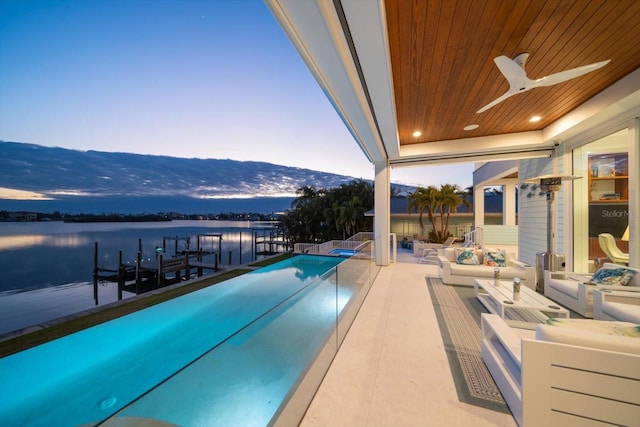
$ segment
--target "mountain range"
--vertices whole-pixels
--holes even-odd
[[[282,210],[289,207],[297,189],[304,186],[320,188],[334,188],[357,178],[347,176],[256,161],[240,161],[225,159],[205,159],[74,150],[23,143],[0,141],[0,187],[6,190],[0,196],[0,210],[33,210],[32,206],[65,212],[76,211],[97,213],[115,211],[119,203],[127,213],[166,211],[179,211],[189,205],[188,213],[209,212],[203,208],[225,200],[230,207],[235,199],[235,205],[250,206],[258,201],[271,202],[268,211],[278,210],[270,207],[282,206]],[[29,200],[16,200],[6,189],[35,193]],[[139,207],[123,205],[123,201],[140,205]]]

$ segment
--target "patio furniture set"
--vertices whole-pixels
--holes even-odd
[[[520,299],[513,301],[510,297],[512,290],[508,283],[477,279],[474,286],[476,295],[492,314],[483,314],[481,321],[481,345],[482,357],[519,425],[581,425],[585,423],[621,425],[636,425],[640,419],[640,276],[640,270],[613,264],[606,264],[592,276],[569,273],[545,273],[545,297],[527,288],[522,287]],[[534,315],[535,328],[513,328],[504,321],[506,306]],[[569,312],[561,305],[593,319],[569,319]]]
[[[438,259],[439,275],[443,283],[447,284],[473,286],[476,278],[492,278],[496,267],[500,268],[500,278],[513,280],[516,276],[522,280],[522,284],[533,289],[535,285],[535,267],[522,262],[518,261],[514,251],[487,248],[461,247],[450,247],[440,249]]]
[[[613,279],[597,283],[593,281],[594,276],[574,273],[554,272],[545,271],[544,290],[545,295],[564,306],[588,318],[592,317],[598,320],[615,320],[632,322],[640,324],[640,270],[609,263],[605,263],[598,271],[602,273],[624,269],[629,271],[631,276],[625,285],[617,284]]]
[[[556,425],[636,425],[640,419],[640,270],[615,264],[605,264],[593,275],[545,271],[543,296],[535,291],[535,268],[515,260],[514,254],[503,251],[504,259],[476,248],[473,256],[459,248],[446,248],[439,251],[438,261],[440,277],[444,283],[473,286],[475,296],[490,313],[481,315],[481,347],[482,357],[519,426]],[[521,277],[522,285],[516,297],[513,284],[513,277]],[[501,262],[499,279],[494,279],[495,259]],[[585,319],[571,319],[569,310],[579,313]],[[489,255],[490,263],[477,258]]]

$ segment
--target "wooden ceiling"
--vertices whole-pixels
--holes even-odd
[[[399,139],[401,145],[537,130],[544,128],[640,66],[640,1],[632,0],[385,0]],[[530,53],[525,69],[529,78],[534,79],[565,70],[609,59],[610,63],[599,70],[554,86],[534,89],[514,96],[481,114],[475,112],[507,91],[509,86],[492,59],[503,54],[511,58],[523,52]],[[478,123],[479,129],[464,132],[464,126]],[[527,121],[535,114],[543,119],[535,124]],[[419,138],[411,136],[417,129],[423,133]]]

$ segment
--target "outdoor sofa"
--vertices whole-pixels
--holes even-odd
[[[593,291],[593,315],[594,319],[603,320],[611,320],[631,322],[640,324],[640,287],[634,287],[635,291],[630,290],[610,292],[606,289],[597,289]]]
[[[505,280],[510,280],[516,277],[520,277],[522,285],[535,289],[535,268],[516,259],[515,252],[486,247],[480,248],[461,248],[453,247],[439,250],[438,262],[439,276],[444,284],[473,286],[475,279],[493,279],[495,265],[498,257],[492,257],[492,261],[487,259],[488,254],[504,253],[502,259],[504,266],[500,267],[500,279]],[[475,252],[475,258],[465,256],[464,251],[471,251]]]
[[[606,322],[589,319],[555,319],[548,324],[538,324],[535,330],[512,329],[498,315],[482,314],[481,323],[481,339],[482,357],[518,424],[526,426],[636,425],[640,419],[640,395],[638,388],[640,381],[640,337],[615,335],[615,333],[634,331],[637,335],[639,325],[619,322]]]
[[[637,272],[627,285],[623,286],[617,285],[600,285],[592,284],[593,275],[589,275],[563,272],[553,272],[545,271],[544,284],[544,295],[567,308],[585,317],[589,318],[593,317],[593,290],[598,289],[621,290],[628,290],[631,288],[640,289],[640,270],[616,264],[609,263],[605,263],[598,271],[605,269],[626,269]]]

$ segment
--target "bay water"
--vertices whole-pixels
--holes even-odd
[[[120,250],[124,262],[135,266],[140,238],[142,243],[142,260],[156,259],[156,249],[165,245],[165,257],[187,250],[195,251],[197,235],[212,234],[222,234],[222,242],[214,237],[201,237],[201,250],[211,252],[220,252],[221,267],[251,262],[261,256],[255,254],[266,248],[254,246],[254,235],[268,233],[274,224],[263,222],[203,220],[199,221],[144,222],[138,223],[67,223],[55,221],[45,222],[0,222],[0,335],[35,325],[95,307],[93,288],[94,244],[98,241],[98,267],[116,269]],[[117,284],[112,282],[101,282],[98,291],[98,305],[108,304],[117,300]],[[122,298],[129,298],[135,294],[124,292]],[[204,260],[213,264],[213,255]],[[184,238],[189,238],[188,248]]]

